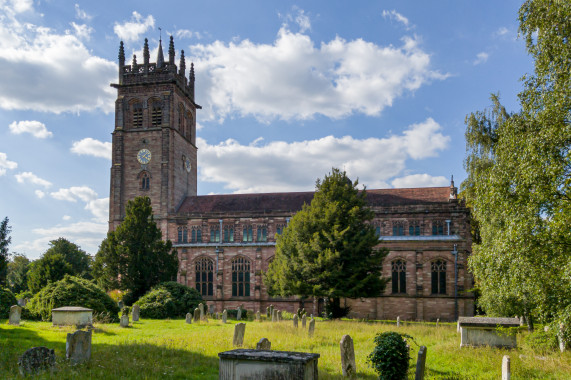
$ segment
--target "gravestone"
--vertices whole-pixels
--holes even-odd
[[[220,319],[220,315],[219,312],[216,312],[215,317],[216,320],[219,320]]]
[[[398,327],[400,327],[400,316],[397,316],[396,325]]]
[[[354,346],[352,338],[348,335],[344,335],[340,342],[341,359],[342,371],[343,377],[356,378],[356,364],[355,359]]]
[[[566,351],[567,346],[567,342],[564,337],[565,327],[563,323],[560,323],[559,328],[559,333],[557,334],[559,345],[560,352],[562,352]]]
[[[271,343],[267,338],[263,338],[257,343],[256,348],[256,350],[271,350]]]
[[[75,306],[63,306],[65,307],[56,308],[52,309],[52,324],[55,326],[74,325],[80,328],[92,325],[93,315],[93,310],[88,308],[81,307]]]
[[[274,308],[275,307],[271,304],[269,307],[270,307],[270,316],[273,316]]]
[[[293,317],[293,327],[297,328],[298,326],[298,317],[296,313]]]
[[[120,321],[120,327],[124,327],[125,328],[129,326],[129,319],[128,315],[122,315]]]
[[[244,323],[237,323],[235,326],[234,330],[233,345],[236,346],[242,346],[244,337],[246,324]]]
[[[187,313],[186,315],[186,319],[185,320],[187,324],[192,324],[192,315],[191,313]]]
[[[460,331],[460,320],[458,320],[457,323],[457,333],[461,332]]]
[[[503,356],[502,365],[502,380],[510,380],[511,375],[510,364],[510,357],[506,355]]]
[[[73,333],[68,333],[66,340],[66,358],[73,364],[80,364],[86,362],[90,360],[91,352],[92,330],[86,331],[82,331],[80,330]]]
[[[200,312],[199,308],[195,308],[194,313],[194,322],[198,322],[200,319]]]
[[[282,311],[280,310],[278,310],[278,319],[277,317],[278,322],[282,320],[283,319],[282,316]]]
[[[276,322],[277,320],[277,310],[272,310],[272,322]]]
[[[132,312],[132,318],[133,322],[138,321],[139,321],[140,313],[140,309],[139,305],[133,305]]]
[[[261,314],[259,310],[256,312],[256,321],[260,321],[261,319]]]
[[[415,380],[422,380],[424,379],[425,367],[427,351],[427,347],[425,346],[421,346],[419,350],[418,355],[416,367]]]
[[[212,304],[210,305],[209,306],[209,312],[212,316],[215,312],[215,306],[216,305]]]
[[[315,321],[312,317],[309,323],[308,333],[309,337],[312,337],[314,333],[315,327]]]
[[[10,307],[9,319],[9,323],[10,325],[19,326],[21,315],[22,307],[17,305],[14,305]]]
[[[302,328],[304,328],[305,330],[306,326],[306,321],[307,319],[305,313],[302,317]]]
[[[436,323],[436,327],[439,327],[439,320],[440,322],[439,318],[437,318]]]
[[[266,307],[266,317],[269,319],[271,315],[270,314],[270,307],[268,307],[270,306]]]
[[[241,307],[238,307],[237,310],[237,320],[241,320],[242,311]]]
[[[25,307],[27,303],[27,299],[23,298],[19,299],[17,301],[18,306]]]
[[[201,302],[199,305],[200,319],[200,321],[203,321],[205,317],[204,308],[204,306]]]
[[[223,324],[227,323],[227,310],[224,310],[222,316],[222,323],[225,323]]]
[[[27,350],[18,360],[19,372],[23,376],[34,374],[42,370],[53,370],[56,364],[55,351],[46,347],[34,347]]]

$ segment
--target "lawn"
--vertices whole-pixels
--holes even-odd
[[[55,349],[59,369],[55,374],[45,373],[37,378],[56,379],[153,379],[164,378],[187,379],[218,379],[218,352],[232,350],[233,322],[224,325],[212,319],[209,323],[187,325],[184,320],[144,320],[134,323],[130,328],[121,328],[116,324],[95,324],[92,346],[92,355],[89,363],[73,367],[65,362],[66,334],[75,329],[54,327],[50,323],[23,321],[19,327],[9,326],[5,320],[0,320],[0,378],[18,378],[17,358],[27,349],[36,346],[44,346]],[[311,339],[302,328],[295,329],[290,320],[278,323],[264,322],[247,322],[243,348],[254,348],[259,339],[266,337],[271,341],[272,349],[319,353],[319,379],[341,379],[339,342],[344,334],[350,334],[354,341],[359,379],[377,379],[373,370],[367,366],[366,358],[373,348],[373,338],[377,333],[385,331],[398,331],[413,336],[418,344],[427,346],[426,379],[501,379],[501,363],[503,355],[510,355],[512,379],[571,379],[571,353],[540,352],[524,343],[525,330],[518,334],[518,350],[508,350],[488,348],[460,348],[455,324],[441,324],[438,328],[433,324],[410,324],[397,328],[393,323],[317,320],[315,334]],[[411,344],[413,359],[410,363],[409,379],[414,379],[414,370],[418,346]]]

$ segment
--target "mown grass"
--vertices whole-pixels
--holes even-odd
[[[54,327],[50,323],[23,321],[19,327],[9,326],[4,319],[0,323],[0,378],[18,378],[17,358],[27,349],[36,346],[55,348],[59,370],[54,373],[45,373],[36,378],[49,379],[152,379],[163,378],[186,379],[218,379],[218,353],[232,349],[233,321],[225,325],[211,319],[209,323],[187,325],[184,320],[144,320],[133,324],[128,328],[121,328],[116,324],[96,324],[93,337],[91,362],[73,367],[65,361],[66,334],[75,329]],[[376,373],[367,365],[367,357],[373,348],[373,338],[377,333],[385,331],[398,331],[413,336],[417,344],[427,346],[426,379],[501,379],[501,363],[503,355],[510,355],[512,379],[571,379],[571,353],[539,352],[523,343],[524,331],[518,334],[518,350],[508,350],[485,347],[481,348],[460,348],[455,324],[442,324],[437,328],[432,324],[408,324],[398,328],[392,323],[345,321],[320,321],[316,323],[315,335],[309,339],[307,331],[293,328],[291,321],[283,321],[279,323],[263,322],[247,322],[244,344],[244,348],[254,348],[259,339],[266,337],[271,341],[272,349],[319,353],[319,379],[341,379],[339,342],[344,334],[350,334],[354,341],[358,374],[361,379],[377,379]],[[414,379],[414,370],[418,346],[411,344],[413,359],[410,363],[409,379]]]

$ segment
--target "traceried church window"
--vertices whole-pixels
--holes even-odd
[[[133,127],[136,128],[141,128],[143,125],[143,109],[141,104],[137,104],[133,105]]]
[[[412,236],[420,236],[421,234],[421,228],[420,223],[416,222],[412,222],[410,223],[409,224],[409,235]]]
[[[257,236],[256,241],[259,242],[266,242],[267,240],[267,226],[258,226],[257,229]]]
[[[392,262],[392,293],[406,293],[406,262],[400,259]]]
[[[148,173],[144,171],[140,177],[140,189],[143,190],[149,190],[150,188],[150,177]]]
[[[152,107],[151,123],[153,127],[156,127],[161,126],[162,122],[162,105],[159,103],[154,103]]]
[[[214,227],[211,227],[210,230],[210,242],[220,242],[220,230],[218,226]]]
[[[225,226],[224,229],[224,242],[233,242],[234,240],[234,228],[231,226]]]
[[[197,259],[195,266],[195,286],[198,292],[203,296],[213,296],[213,271],[214,265],[213,260],[205,257]]]
[[[446,262],[443,260],[438,260],[431,263],[431,294],[446,294]]]
[[[202,241],[202,231],[200,228],[194,227],[193,227],[191,231],[191,242],[194,243],[201,243]]]
[[[232,269],[232,296],[239,296],[250,297],[250,262],[247,258],[243,257],[238,257],[231,261]]]
[[[433,221],[432,226],[432,235],[444,235],[444,223],[441,221]]]
[[[252,242],[253,240],[253,233],[252,226],[248,225],[243,227],[243,242]]]
[[[188,241],[188,229],[185,227],[178,227],[178,243],[187,243]]]
[[[404,236],[404,223],[402,222],[393,222],[393,236]]]

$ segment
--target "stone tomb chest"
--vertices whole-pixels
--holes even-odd
[[[485,345],[493,347],[516,348],[517,346],[515,334],[509,334],[508,331],[504,332],[498,331],[498,327],[505,328],[520,327],[519,319],[515,318],[490,318],[468,317],[460,317],[458,323],[461,334],[461,347],[480,346]]]
[[[88,308],[72,306],[59,307],[61,308],[52,309],[52,321],[54,326],[73,325],[82,327],[92,324],[92,316],[93,310]]]
[[[320,354],[310,353],[279,351],[271,351],[247,349],[238,349],[230,351],[222,352],[218,354],[219,358],[219,380],[234,380],[247,379],[252,380],[293,379],[314,380],[318,380],[318,360]]]

